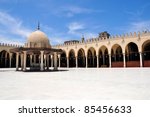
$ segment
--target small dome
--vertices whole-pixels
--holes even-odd
[[[49,40],[45,33],[41,32],[43,31],[38,30],[36,31],[31,33],[28,38],[27,41],[27,46],[30,47],[50,47]]]

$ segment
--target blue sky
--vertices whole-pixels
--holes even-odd
[[[148,0],[107,0],[49,0],[0,0],[0,42],[4,43],[23,44],[27,41],[27,37],[31,32],[35,31],[37,27],[38,21],[40,22],[41,31],[45,32],[49,38],[52,45],[63,43],[62,41],[75,39],[80,40],[83,34],[86,39],[98,36],[98,32],[99,33],[103,31],[108,31],[111,35],[122,34],[132,32],[142,31],[146,30],[150,30],[150,1]]]

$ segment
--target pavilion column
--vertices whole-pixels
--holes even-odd
[[[53,67],[53,55],[51,55],[51,67]]]
[[[123,64],[125,68],[126,66],[126,62],[125,53],[123,53]]]
[[[88,66],[88,56],[86,54],[86,69]]]
[[[67,68],[69,68],[69,57],[67,57]]]
[[[61,66],[60,63],[61,65],[60,60],[60,54],[58,55],[59,63],[59,69]]]
[[[12,53],[10,53],[9,65],[10,69],[11,67],[11,63],[12,57]]]
[[[36,62],[36,55],[34,55],[34,65]]]
[[[24,54],[21,54],[21,69],[23,72],[23,69],[24,65],[23,67],[24,61]]]
[[[55,70],[59,69],[57,67],[57,54],[58,53],[54,52],[54,70]]]
[[[30,55],[30,66],[32,66],[32,55]]]
[[[44,55],[44,67],[43,67],[45,71],[45,67],[47,63],[47,55]]]
[[[43,62],[44,56],[43,58],[44,52],[45,51],[40,51],[41,55],[41,59],[40,68],[41,66],[40,70],[43,71],[44,70],[43,67]]]
[[[19,65],[18,67],[19,63],[18,65],[19,61],[19,53],[17,51],[16,56],[16,71],[18,71]]]
[[[75,59],[76,57],[76,69],[78,66],[78,57],[76,55]]]
[[[99,68],[99,56],[97,54],[97,68]]]
[[[49,55],[46,55],[47,60],[46,58],[47,62],[47,70],[49,70]]]
[[[23,71],[26,71],[26,64],[27,52],[26,51],[22,52],[24,53],[24,61],[23,59],[24,64],[23,67],[24,65]]]
[[[142,52],[138,52],[140,53],[140,67],[143,67],[143,63]]]
[[[112,65],[111,60],[111,54],[109,54],[109,65],[110,69],[112,66],[111,63]]]

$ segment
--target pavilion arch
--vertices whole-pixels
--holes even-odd
[[[150,67],[150,40],[148,40],[144,42],[142,46],[143,62],[143,66],[146,67]]]
[[[118,44],[114,44],[111,49],[111,55],[112,67],[123,67],[123,54],[122,47]]]
[[[9,54],[6,50],[2,50],[0,53],[0,67],[3,68],[9,67],[9,60],[10,58]]]
[[[109,59],[108,48],[107,47],[103,45],[103,46],[100,47],[98,52],[99,60],[99,66],[102,67],[109,67]]]
[[[69,58],[69,67],[76,67],[76,63],[75,52],[72,48],[69,52],[68,56]]]
[[[93,47],[90,47],[87,52],[87,66],[90,67],[96,67],[97,66],[97,62],[96,51]]]
[[[132,42],[131,42],[127,44],[125,48],[126,62],[127,60],[126,65],[128,67],[139,67],[140,65],[140,60],[138,47],[136,43]]]
[[[78,67],[86,67],[86,63],[85,52],[83,48],[80,48],[77,53]]]
[[[67,61],[66,52],[64,50],[60,56],[60,67],[67,67]]]

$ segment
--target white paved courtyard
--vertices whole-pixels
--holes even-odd
[[[79,69],[73,68],[75,69],[66,69],[69,71],[51,72],[16,72],[15,69],[0,69],[0,99],[48,99],[52,100],[59,99],[79,99],[77,100],[84,99],[109,99],[107,100],[116,99],[150,99],[150,68],[113,68],[115,69],[109,68],[98,68],[100,69],[94,68],[77,68]]]

